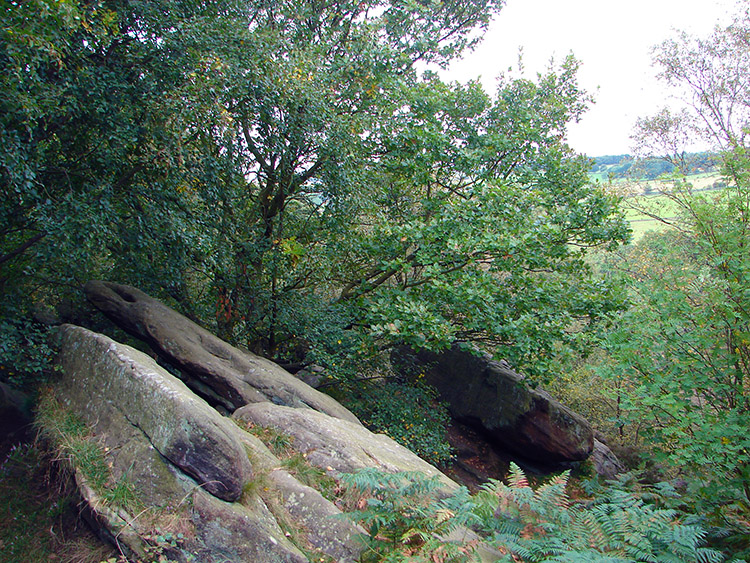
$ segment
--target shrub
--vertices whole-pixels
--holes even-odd
[[[45,381],[53,370],[52,363],[54,356],[54,350],[50,343],[50,328],[25,316],[15,316],[16,311],[0,310],[0,381],[6,381],[13,386],[27,391],[34,390],[37,386]]]
[[[375,380],[351,385],[347,394],[343,399],[347,407],[353,411],[367,427],[376,432],[384,433],[411,450],[430,463],[437,464],[445,463],[451,459],[451,448],[447,441],[447,428],[451,420],[450,416],[444,404],[438,401],[435,389],[421,382],[409,383],[397,380]]]

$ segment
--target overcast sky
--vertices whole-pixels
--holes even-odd
[[[463,60],[457,62],[443,75],[444,79],[464,81],[481,76],[485,89],[494,91],[498,73],[516,66],[519,47],[523,48],[525,71],[532,76],[546,68],[551,56],[560,61],[571,52],[583,63],[579,76],[580,85],[595,96],[596,102],[579,123],[570,127],[569,143],[574,149],[592,156],[629,153],[631,148],[630,136],[637,117],[651,115],[669,100],[655,78],[656,70],[651,64],[650,50],[652,46],[674,35],[674,30],[684,30],[696,35],[708,35],[716,23],[727,22],[735,7],[735,0],[507,0],[506,5],[492,24],[481,45]]]

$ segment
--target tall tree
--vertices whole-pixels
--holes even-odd
[[[586,247],[613,244],[627,236],[613,200],[586,182],[586,165],[565,144],[566,124],[580,116],[589,100],[576,83],[577,63],[572,59],[533,80],[506,77],[492,97],[475,84],[447,85],[418,65],[444,65],[474,43],[502,2],[496,0],[328,2],[118,2],[87,3],[38,1],[6,6],[2,57],[3,88],[2,211],[6,228],[0,235],[0,258],[6,287],[37,302],[53,298],[61,287],[73,291],[89,276],[107,276],[174,299],[187,313],[215,325],[221,334],[273,356],[302,356],[307,349],[319,360],[402,343],[439,347],[459,338],[504,345],[502,353],[520,365],[544,367],[544,360],[561,341],[575,342],[576,330],[618,304],[607,287],[590,282],[583,258]]]
[[[684,169],[687,153],[684,143],[698,137],[713,142],[730,185],[718,192],[696,192],[683,177],[664,193],[680,211],[677,220],[663,219],[673,227],[672,233],[644,242],[631,258],[630,282],[635,302],[634,309],[621,319],[609,342],[615,373],[630,380],[637,388],[632,397],[632,416],[642,422],[648,421],[667,462],[693,478],[703,512],[713,511],[746,533],[747,503],[750,499],[750,447],[748,426],[750,359],[750,253],[750,197],[748,147],[750,120],[750,17],[746,1],[732,23],[703,40],[683,34],[656,47],[655,58],[667,83],[682,93],[687,106],[679,112],[665,110],[640,122],[637,137],[641,148]]]
[[[278,307],[287,292],[309,284],[310,271],[288,276],[281,274],[288,254],[296,267],[303,240],[326,238],[319,225],[321,216],[336,212],[362,188],[362,174],[382,151],[381,125],[396,116],[406,92],[418,82],[416,62],[444,64],[473,42],[472,34],[485,25],[499,3],[480,1],[414,4],[375,2],[251,4],[250,25],[238,30],[232,40],[216,44],[207,55],[218,72],[197,77],[195,89],[216,91],[215,103],[220,107],[221,123],[195,122],[196,130],[214,137],[217,146],[231,157],[236,178],[244,179],[241,190],[247,205],[234,206],[231,201],[222,201],[223,219],[234,224],[222,227],[234,249],[218,267],[216,280],[221,309],[219,316],[221,333],[231,337],[235,331],[259,322],[271,353],[275,353]],[[243,223],[243,232],[228,233],[239,223]]]
[[[588,182],[588,162],[575,156],[563,141],[568,122],[579,117],[588,101],[576,84],[577,62],[572,58],[533,81],[504,77],[492,99],[475,84],[447,86],[432,78],[413,91],[404,123],[390,121],[386,149],[372,180],[380,188],[351,236],[338,246],[350,259],[337,260],[351,269],[340,274],[341,301],[358,301],[361,322],[388,342],[440,348],[456,340],[480,341],[518,366],[538,374],[545,371],[559,344],[573,344],[582,334],[570,329],[578,322],[580,327],[618,305],[617,297],[601,286],[592,285],[583,258],[588,247],[612,244],[627,237],[625,225],[615,212],[616,202]]]

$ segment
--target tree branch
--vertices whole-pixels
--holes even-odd
[[[48,235],[45,231],[36,235],[35,235],[28,240],[17,247],[12,251],[6,254],[0,256],[0,264],[10,260],[21,254],[30,247]]]

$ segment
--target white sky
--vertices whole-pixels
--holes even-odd
[[[707,36],[718,22],[726,23],[736,8],[733,0],[508,0],[492,24],[479,47],[460,61],[455,62],[447,72],[441,73],[444,79],[466,81],[480,76],[486,90],[494,93],[497,74],[517,65],[519,47],[523,48],[524,67],[529,77],[545,70],[551,57],[561,62],[570,51],[583,63],[579,73],[579,84],[595,96],[596,102],[578,124],[571,124],[568,142],[575,150],[592,156],[631,153],[630,136],[637,118],[653,114],[668,101],[667,95],[655,78],[656,70],[651,64],[650,50],[652,46],[674,35],[674,30],[684,30],[695,35]]]

